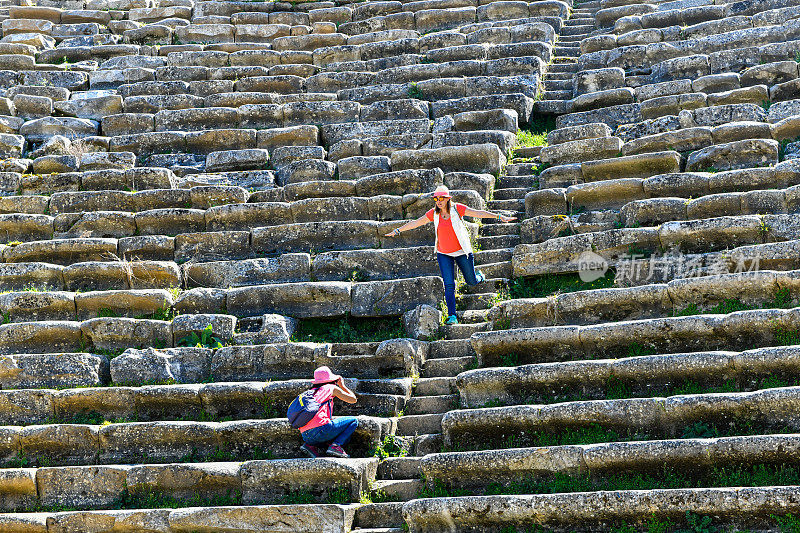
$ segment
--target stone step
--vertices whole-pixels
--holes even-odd
[[[797,486],[774,487],[694,488],[584,492],[551,494],[451,497],[412,500],[403,505],[404,515],[408,517],[410,531],[491,531],[512,530],[522,523],[552,524],[560,530],[567,531],[579,530],[592,531],[604,530],[609,523],[632,523],[645,516],[659,524],[679,522],[678,527],[700,527],[700,519],[694,518],[693,524],[687,523],[687,513],[699,516],[716,515],[721,507],[726,510],[719,524],[725,526],[725,530],[737,530],[740,523],[757,523],[764,531],[777,529],[776,517],[785,515],[786,499],[800,490]],[[722,501],[738,502],[730,505],[721,504]],[[535,519],[530,509],[536,509]]]
[[[12,468],[5,471],[8,479],[16,479],[16,487],[10,489],[8,485],[0,489],[0,493],[4,496],[3,509],[10,512],[16,508],[55,507],[68,507],[80,509],[96,509],[115,506],[128,494],[135,498],[137,494],[155,493],[174,498],[188,507],[193,495],[210,500],[212,496],[242,492],[230,503],[234,505],[275,504],[285,500],[294,491],[305,490],[316,502],[325,503],[333,491],[341,491],[346,502],[357,502],[362,491],[368,490],[371,484],[376,482],[378,458],[354,459],[319,458],[314,460],[302,459],[234,462],[115,465],[44,467],[34,469]],[[175,478],[183,479],[179,485],[172,483]],[[28,490],[18,491],[17,487],[24,487]]]
[[[374,482],[374,493],[393,499],[393,500],[408,501],[416,498],[423,486],[421,480],[416,479],[399,480],[378,480]]]
[[[415,454],[418,456],[424,456],[431,453],[440,452],[444,445],[444,439],[442,433],[432,433],[430,434],[420,434],[415,437]]]
[[[480,236],[477,239],[478,246],[482,249],[490,250],[502,248],[510,248],[516,246],[520,241],[519,235],[515,235],[510,235]],[[522,200],[523,204],[524,200]]]
[[[552,100],[563,100],[567,101],[572,99],[573,95],[572,89],[565,90],[546,90],[543,96],[543,101]]]
[[[420,459],[417,457],[390,457],[382,459],[378,467],[377,474],[377,479],[418,479],[420,476]]]
[[[20,448],[9,453],[8,460],[23,458],[31,465],[76,465],[148,462],[205,461],[228,454],[241,460],[260,457],[269,449],[271,457],[294,458],[304,456],[299,448],[302,443],[299,433],[291,430],[284,413],[280,413],[281,418],[241,420],[218,422],[170,421],[100,424],[56,424],[7,430],[8,438],[24,443]],[[391,424],[391,419],[360,416],[358,428],[347,448],[354,457],[363,456],[388,434]]]
[[[526,158],[530,159],[534,158],[538,156],[541,150],[542,146],[522,146],[515,148],[514,152],[515,156],[514,159],[522,158]],[[517,163],[513,159],[510,163],[512,164]],[[497,179],[496,182],[497,185]]]
[[[487,321],[488,315],[488,310],[486,309],[473,308],[466,305],[464,310],[458,310],[456,313],[460,324],[473,324]]]
[[[433,377],[454,376],[467,369],[472,367],[475,363],[475,356],[463,356],[461,357],[454,357],[430,359],[426,361],[421,374],[422,377]],[[451,340],[464,340],[452,338]]]
[[[517,212],[524,211],[524,200],[518,199],[512,200],[490,200],[487,204],[487,208],[490,210],[502,210],[513,211]]]
[[[482,250],[475,252],[475,261],[477,268],[485,264],[489,264],[501,261],[510,261],[513,253],[513,248],[499,248],[501,249]],[[501,235],[508,234],[501,230],[498,234]],[[483,226],[483,231],[487,231],[488,226]],[[488,236],[494,235],[490,231],[487,235]],[[480,285],[485,285],[485,281]],[[496,226],[500,227],[503,225],[498,225]],[[513,232],[509,234],[514,234]]]
[[[544,75],[544,83],[547,84],[547,82],[560,82],[569,81],[571,85],[571,83],[574,77],[575,73],[571,72],[565,72],[548,70]],[[552,66],[558,65],[554,63]]]
[[[402,511],[402,503],[398,502],[383,502],[379,503],[368,503],[357,508],[355,512],[354,525],[362,531],[373,529],[380,529],[388,527],[399,527],[403,524]]]
[[[568,402],[554,404],[483,408],[450,411],[442,418],[442,426],[447,442],[457,442],[466,449],[478,443],[483,448],[490,446],[503,446],[503,439],[510,435],[519,436],[515,444],[519,446],[529,445],[522,435],[533,435],[541,431],[557,431],[567,428],[586,427],[593,424],[628,435],[647,435],[651,438],[676,438],[701,422],[746,416],[751,425],[756,420],[755,429],[762,433],[781,431],[796,431],[800,428],[789,407],[800,398],[800,387],[785,387],[747,392],[694,394],[683,394],[665,397]],[[733,434],[737,436],[742,429],[735,429]],[[696,408],[705,403],[703,410]]]
[[[484,224],[479,231],[479,235],[484,236],[515,235],[518,235],[521,227],[521,222],[509,222],[511,223],[488,224]],[[507,251],[513,252],[513,248],[508,248]],[[530,190],[529,188],[524,190]]]
[[[540,100],[535,102],[534,106],[534,110],[539,113],[550,114],[563,114],[567,113],[569,102],[565,100]]]
[[[559,35],[559,42],[562,43],[575,42],[579,43],[586,38],[587,34],[580,34],[576,35]]]
[[[579,66],[577,62],[570,62],[566,63],[553,63],[548,66],[548,73],[573,73],[578,72]]]
[[[762,464],[766,454],[774,455],[769,461],[792,464],[798,460],[788,450],[800,442],[800,435],[795,434],[724,437],[710,440],[696,438],[644,441],[625,443],[615,442],[594,444],[527,448],[428,455],[420,461],[421,474],[427,479],[435,479],[452,488],[472,488],[485,487],[499,479],[526,477],[545,468],[551,475],[591,471],[593,478],[622,475],[643,469],[648,464],[674,469],[702,470],[712,466],[718,469]],[[548,465],[534,464],[534,457],[540,457],[544,452],[549,458]],[[622,447],[626,453],[613,457]]]
[[[466,285],[462,287],[462,293],[466,294],[470,294],[488,292],[495,292],[508,287],[508,276],[495,278],[488,277],[480,284],[473,286]],[[507,254],[510,249],[494,249],[496,250],[485,251],[492,257],[496,254]],[[478,253],[484,253],[483,251]]]
[[[424,396],[431,395],[441,395],[452,394],[456,391],[454,378],[448,377],[436,377],[432,378],[421,378],[417,381],[414,389],[414,393]]]
[[[398,418],[397,425],[397,435],[416,435],[434,433],[441,433],[441,420],[444,415],[441,413],[436,413],[432,414],[408,415]]]
[[[504,260],[499,262],[481,265],[480,269],[487,278],[511,278],[513,271],[511,260]]]
[[[551,78],[544,81],[546,92],[554,91],[567,90],[572,92],[572,79],[553,79]]]
[[[98,531],[98,524],[110,524],[107,526],[99,526],[99,530],[120,529],[131,531],[157,531],[161,532],[186,531],[237,531],[243,532],[270,531],[292,531],[309,533],[324,531],[351,531],[355,511],[360,505],[314,504],[314,512],[308,512],[309,505],[200,506],[174,509],[148,509],[48,512],[4,514],[2,518],[3,530],[12,533],[34,532],[39,533],[54,529],[65,531]],[[132,516],[137,525],[129,525]],[[113,472],[110,481],[114,478]]]
[[[380,527],[376,528],[356,528],[352,530],[353,532],[366,533],[403,533],[406,531],[401,527]]]
[[[599,361],[592,365],[592,375],[586,375],[587,360],[578,360],[504,368],[477,369],[461,376],[458,381],[458,390],[462,405],[471,407],[482,406],[491,401],[507,405],[532,402],[553,403],[577,394],[586,399],[604,399],[615,391],[609,384],[615,380],[629,396],[648,397],[663,395],[687,382],[692,382],[710,387],[732,386],[741,391],[755,390],[764,379],[780,375],[790,376],[794,373],[786,367],[788,362],[800,355],[800,346],[775,346],[737,352],[723,351],[694,352],[630,357]]]
[[[452,340],[442,340],[434,341],[429,344],[429,351],[428,360],[457,357],[474,357],[475,353],[473,348],[469,339],[454,339]],[[425,376],[428,377],[436,377],[434,376]]]
[[[443,331],[445,338],[452,339],[465,339],[470,338],[474,333],[491,331],[491,323],[485,322],[480,323],[468,323],[452,325],[446,325],[440,326],[440,331]]]
[[[292,399],[307,388],[308,380],[276,381],[269,382],[212,383],[206,384],[93,387],[60,390],[44,389],[8,389],[3,395],[27,407],[23,409],[0,409],[0,424],[8,425],[27,424],[44,424],[50,422],[73,423],[101,423],[117,421],[153,422],[163,420],[201,421],[206,419],[217,420],[244,420],[256,418],[274,418],[282,416]],[[378,394],[367,392],[370,387],[362,387],[358,380],[348,379],[349,385],[358,391],[359,403],[340,405],[338,413],[356,416],[391,416],[401,412],[410,393],[411,379],[403,386],[397,386],[392,392],[403,394]],[[192,364],[188,357],[183,360],[187,367]],[[43,373],[48,372],[47,367],[39,367]]]
[[[575,35],[586,34],[594,30],[594,25],[582,24],[569,25],[569,21],[567,24],[561,30],[561,35]]]
[[[793,309],[755,309],[719,315],[712,314],[632,320],[591,325],[576,325],[477,332],[471,341],[485,365],[490,366],[499,363],[504,355],[513,351],[520,357],[519,364],[548,362],[596,357],[609,358],[628,357],[632,350],[631,346],[639,346],[658,353],[679,353],[703,350],[744,350],[761,347],[775,346],[781,337],[771,325],[778,319],[788,331],[800,328],[800,320]],[[586,352],[582,346],[590,347]]]
[[[459,397],[456,393],[451,395],[431,396],[414,396],[407,401],[405,412],[410,415],[421,414],[432,414],[445,413],[458,406]]]
[[[465,309],[474,310],[485,310],[491,308],[497,296],[497,292],[491,292],[489,293],[484,293],[464,294],[459,298],[459,302]],[[481,315],[484,321],[486,320],[485,313]]]
[[[493,200],[524,199],[525,194],[531,189],[525,188],[504,188],[500,189],[495,189],[493,195]]]
[[[521,188],[523,187],[530,190],[534,190],[538,189],[539,183],[539,177],[535,175],[518,175],[514,176],[510,175],[502,177],[502,184],[504,187],[517,188]]]
[[[564,48],[579,49],[580,47],[580,43],[572,42],[563,42],[559,41],[557,44],[558,49],[559,48]]]

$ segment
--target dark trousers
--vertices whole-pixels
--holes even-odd
[[[449,315],[456,315],[455,285],[456,267],[457,264],[465,280],[468,285],[475,285],[479,283],[476,274],[474,263],[474,256],[472,253],[455,257],[450,256],[437,252],[437,259],[444,284],[445,292],[445,299]]]

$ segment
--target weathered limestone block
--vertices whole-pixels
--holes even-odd
[[[626,227],[632,227],[637,225],[644,226],[652,226],[660,224],[664,222],[675,220],[684,220],[688,218],[687,213],[687,204],[685,199],[681,198],[650,198],[652,199],[635,200],[623,206],[620,212],[623,222]]]
[[[245,150],[237,150],[214,152],[209,153],[206,159],[206,172],[212,172],[238,170],[261,169],[265,168],[269,161],[269,155],[266,149],[247,149]]]
[[[393,153],[391,157],[392,166],[393,170],[400,170],[416,168],[429,168],[438,167],[445,171],[464,171],[468,172],[496,174],[505,163],[505,157],[495,144],[479,144],[470,146],[456,147],[446,147],[435,149],[409,150],[401,150]]]
[[[281,315],[275,314],[266,314],[261,317],[261,326],[259,330],[255,332],[238,333],[234,337],[234,344],[265,344],[288,343],[297,329],[299,322],[295,319]]]
[[[667,150],[683,151],[696,150],[709,146],[715,142],[712,137],[713,129],[708,127],[698,127],[665,132],[646,136],[631,140],[624,145],[621,150],[623,155],[629,155],[648,152],[653,152]]]
[[[286,224],[279,226],[257,227],[252,230],[252,242],[253,250],[257,253],[283,253],[296,251],[307,247],[316,251],[330,249],[375,248],[379,246],[381,241],[379,235],[379,223],[372,221],[334,221],[332,222],[315,222],[292,224]]]
[[[288,343],[286,344],[269,344],[250,346],[228,346],[215,351],[211,361],[211,371],[216,379],[231,381],[262,380],[276,378],[307,378],[309,372],[313,372],[321,359],[330,354],[330,345],[321,345],[306,343]]]
[[[111,380],[116,384],[124,384],[141,385],[149,383],[169,382],[174,381],[178,383],[195,383],[205,381],[210,374],[211,350],[206,348],[187,347],[159,350],[148,348],[141,350],[129,348],[121,355],[111,360],[110,369]]]
[[[771,86],[790,81],[798,77],[798,70],[797,63],[792,61],[779,61],[764,64],[754,65],[744,70],[741,74],[741,85],[745,87],[761,84]]]
[[[423,340],[429,340],[435,338],[438,333],[442,318],[441,311],[434,307],[426,304],[421,304],[403,314],[403,319],[404,329],[407,335],[413,338]]]
[[[374,479],[377,472],[377,458],[361,459],[325,459],[319,461],[290,460],[252,461],[244,463],[241,468],[241,478],[243,494],[243,502],[249,504],[274,502],[290,492],[302,489],[311,492],[316,498],[323,499],[335,488],[345,487],[351,499],[355,500],[363,489],[369,485],[369,481]]]
[[[640,178],[622,178],[599,182],[595,182],[573,185],[566,189],[565,196],[571,207],[571,213],[583,207],[588,210],[607,209],[618,209],[632,201],[646,198]]]
[[[290,204],[279,202],[260,202],[262,203],[231,204],[213,207],[206,211],[205,218],[208,230],[215,231],[245,230],[262,226],[281,224],[292,221]]]
[[[311,260],[308,254],[291,254],[283,254],[277,258],[250,259],[241,261],[196,263],[185,265],[184,270],[186,281],[188,287],[235,287],[261,284],[267,282],[304,281],[308,280],[311,269]]]
[[[673,151],[662,151],[664,152],[649,153],[581,163],[581,173],[585,181],[599,181],[616,178],[648,178],[656,174],[660,174],[680,171],[680,154]]]
[[[682,250],[693,251],[707,251],[713,247],[735,245],[741,243],[761,242],[761,221],[758,216],[749,215],[747,216],[729,217],[725,216],[704,220],[694,220],[670,222],[663,224],[658,230],[662,246],[668,249],[678,245]]]
[[[95,387],[104,385],[108,379],[108,361],[105,357],[81,353],[60,353],[58,354],[23,354],[0,356],[0,384],[5,389],[13,388],[70,387]]]
[[[250,231],[207,231],[202,233],[193,233],[179,234],[175,239],[175,246],[174,259],[179,264],[189,261],[211,261],[228,260],[248,258],[252,256],[252,250],[250,246]]]
[[[40,261],[58,264],[68,264],[85,260],[103,260],[113,256],[117,250],[115,239],[107,239],[85,238],[81,239],[55,239],[47,241],[41,241],[25,242],[5,249],[4,256],[6,262],[21,262]]]
[[[54,222],[55,232],[53,236],[60,239],[81,237],[116,238],[135,235],[136,227],[133,214],[124,212],[104,211],[92,211],[81,213],[63,213],[56,216]]]
[[[162,289],[140,289],[140,290],[106,291],[94,291],[75,294],[75,302],[78,316],[82,319],[95,317],[105,312],[110,312],[117,315],[132,317],[150,315],[169,308],[173,305],[173,298],[169,291]]]
[[[131,347],[143,348],[149,346],[170,346],[172,342],[171,324],[165,321],[124,318],[94,318],[80,323],[80,330],[96,349],[112,350],[125,349]]]
[[[252,316],[273,313],[301,318],[341,316],[351,311],[351,287],[350,283],[334,282],[303,282],[301,283],[283,283],[261,286],[230,289],[227,294],[227,310],[237,316]]]
[[[188,342],[189,336],[193,333],[200,335],[210,327],[213,335],[223,342],[227,342],[233,337],[233,333],[236,326],[236,317],[222,314],[193,314],[191,315],[180,315],[174,318],[172,322],[172,329],[174,340],[174,345],[177,346]]]
[[[166,260],[170,262],[173,258],[175,246],[174,245],[175,238],[166,236],[138,236],[121,238],[119,241],[119,254],[125,261],[147,260],[162,261]]]
[[[75,316],[75,310],[74,293],[58,291],[48,292],[40,292],[24,291],[22,292],[8,292],[0,295],[0,313],[8,317],[8,321],[21,322],[44,320],[72,320]]]
[[[58,351],[63,352],[78,352],[81,348],[81,334],[80,323],[64,321],[41,321],[37,322],[12,323],[0,325],[0,353],[6,354],[21,353],[53,353]]]
[[[270,506],[226,507],[216,508],[212,507],[183,509],[171,511],[169,517],[170,528],[177,528],[189,531],[207,528],[227,528],[245,533],[255,533],[266,529],[287,527],[291,530],[309,533],[316,531],[324,531],[329,528],[337,533],[347,531],[352,525],[356,509],[355,505],[345,505],[318,504],[308,507],[309,511],[301,517],[292,512],[293,506]]]
[[[578,163],[584,161],[602,159],[614,157],[618,154],[623,147],[623,141],[616,137],[597,137],[599,138],[584,139],[564,142],[553,146],[547,146],[543,148],[540,153],[540,158],[543,163],[550,165],[556,165],[574,163]]]
[[[590,139],[610,137],[612,133],[611,128],[607,125],[603,123],[591,123],[582,125],[567,127],[553,130],[547,134],[547,138],[548,146],[552,146],[572,141],[577,141],[585,139]]]
[[[16,214],[0,214],[0,238],[6,242],[18,242],[50,239],[53,235],[53,217],[47,215],[25,214],[18,213]]]
[[[443,290],[440,278],[431,276],[401,280],[367,282],[354,284],[352,291],[352,315],[357,316],[385,316],[400,315],[420,304],[437,305],[439,290]]]
[[[314,257],[312,271],[316,279],[333,281],[349,279],[354,276],[370,280],[388,280],[413,276],[427,276],[434,275],[439,271],[435,263],[432,249],[429,245],[420,247],[368,250],[334,251],[321,253]]]
[[[30,287],[34,287],[40,290],[60,290],[64,288],[64,283],[62,273],[63,267],[47,263],[32,262],[18,263],[0,263],[0,283],[2,283],[4,290],[17,291]]]
[[[775,165],[778,161],[779,142],[769,139],[750,139],[746,140],[716,145],[691,153],[688,158],[686,166],[686,171],[694,171],[712,168],[719,170],[723,170]]]
[[[207,212],[198,209],[178,208],[166,208],[142,211],[135,214],[134,219],[137,232],[142,235],[174,235],[185,233],[201,232],[206,229],[205,217]]]
[[[566,189],[562,188],[551,188],[528,192],[525,196],[525,203],[526,217],[530,218],[535,216],[546,215],[560,216],[568,212],[568,206],[565,194]]]

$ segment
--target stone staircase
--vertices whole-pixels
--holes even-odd
[[[190,0],[0,0],[0,532],[331,532],[794,531],[800,522],[798,454],[800,447],[800,225],[800,142],[800,21],[797,0],[732,2],[522,1],[253,2]],[[390,239],[383,235],[430,209],[430,191],[443,183],[460,203],[517,217],[513,223],[467,222],[485,282],[458,290],[458,323],[421,334],[399,317],[435,312],[443,289],[430,250],[430,226]],[[301,438],[282,415],[320,364],[344,375],[359,401],[335,410],[360,419],[347,459],[301,459]],[[556,122],[543,147],[515,147],[517,131]],[[589,256],[607,275],[585,281]]]

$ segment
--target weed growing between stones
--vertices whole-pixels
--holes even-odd
[[[772,375],[764,377],[759,380],[749,380],[744,383],[738,383],[733,379],[728,379],[723,382],[715,382],[712,377],[709,382],[703,383],[690,379],[679,380],[667,383],[653,383],[646,380],[640,383],[621,380],[613,375],[606,381],[605,386],[589,393],[577,390],[571,385],[564,389],[556,391],[552,386],[545,395],[534,391],[525,399],[522,395],[527,391],[521,391],[519,402],[505,402],[498,399],[492,399],[479,408],[496,407],[517,404],[549,404],[579,401],[658,397],[685,395],[729,393],[794,386],[800,386],[800,377],[780,377]]]
[[[472,489],[454,488],[436,479],[420,491],[419,497],[445,497],[475,495],[499,495],[544,494],[605,491],[670,489],[691,488],[788,486],[800,483],[800,470],[791,465],[764,463],[738,464],[724,467],[696,468],[687,468],[664,466],[648,471],[639,471],[585,472],[576,474],[558,473],[542,476],[526,476],[517,481],[509,483],[492,482],[481,488]],[[703,522],[687,520],[690,525]]]
[[[668,436],[655,429],[615,429],[596,423],[550,430],[521,431],[514,429],[506,430],[498,427],[491,436],[483,436],[479,442],[462,437],[457,445],[441,447],[441,453],[455,451],[475,451],[491,449],[507,449],[521,447],[542,447],[591,444],[614,442],[643,441],[660,440],[674,438],[704,438],[769,434],[782,434],[793,433],[797,430],[784,426],[780,427],[772,425],[758,424],[753,419],[733,418],[727,420],[713,421],[687,421],[685,426],[674,429]]]
[[[384,441],[379,442],[374,451],[370,455],[383,459],[390,457],[406,457],[409,451],[403,440],[394,435],[386,435],[383,440]]]
[[[577,273],[563,274],[549,274],[538,276],[513,278],[509,284],[509,297],[514,298],[541,298],[563,293],[602,288],[608,288],[613,286],[615,274],[611,269],[602,278],[588,283],[582,281]]]
[[[337,319],[301,319],[291,341],[296,342],[343,343],[364,342],[378,342],[394,338],[400,338],[405,336],[401,318],[364,318],[349,316]]]
[[[200,334],[194,332],[178,341],[177,346],[185,346],[203,348],[201,347],[210,348],[222,348],[223,346],[221,340],[217,337],[213,335],[212,325],[209,324]]]
[[[189,498],[177,498],[170,494],[144,487],[142,488],[135,487],[131,489],[126,488],[120,498],[115,504],[113,508],[126,509],[146,509],[171,508],[222,506],[234,506],[243,504],[241,491],[230,489],[223,494],[213,494],[207,495],[196,492]]]

